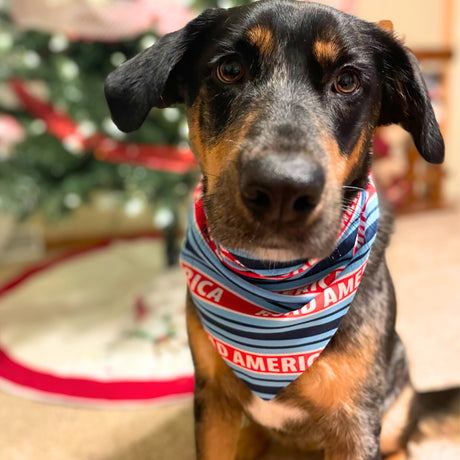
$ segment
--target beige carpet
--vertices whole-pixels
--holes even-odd
[[[0,394],[0,460],[194,460],[191,402],[144,409],[128,410],[94,410],[45,404]],[[399,218],[389,257],[389,261],[396,284],[400,305],[398,327],[407,346],[412,365],[414,381],[419,389],[437,388],[460,383],[460,212],[442,211]],[[411,446],[412,460],[458,460],[460,456],[460,432],[457,439],[439,437]],[[11,274],[11,270],[5,267],[1,272]],[[276,456],[281,460],[289,460],[284,456]]]

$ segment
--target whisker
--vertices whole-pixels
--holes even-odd
[[[346,212],[351,213],[354,215],[358,215],[360,214],[360,210],[355,208],[350,207],[352,206],[348,206],[345,204],[344,203],[341,207],[342,211]]]
[[[365,191],[366,189],[362,187],[351,186],[347,186],[346,185],[342,186],[342,188],[347,189],[354,190]]]
[[[228,143],[232,143],[236,145],[239,145],[240,143],[232,139],[225,139],[224,142]]]

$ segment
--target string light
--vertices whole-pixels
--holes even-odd
[[[48,46],[51,52],[56,53],[60,53],[67,49],[69,45],[69,41],[68,40],[65,36],[61,34],[57,34],[57,35],[52,36],[49,42]]]

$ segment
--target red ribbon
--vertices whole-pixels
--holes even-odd
[[[197,168],[191,149],[169,145],[156,145],[118,142],[101,132],[86,138],[79,129],[78,124],[64,112],[57,109],[51,104],[39,99],[28,91],[23,80],[13,78],[10,83],[12,89],[24,108],[32,115],[44,121],[48,132],[64,142],[70,142],[82,150],[89,150],[93,152],[94,156],[100,160],[113,163],[126,163],[145,167],[150,169],[181,174]]]

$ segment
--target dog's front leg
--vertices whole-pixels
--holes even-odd
[[[382,456],[380,450],[378,446],[378,440],[375,440],[375,442],[372,442],[372,446],[363,447],[343,448],[336,446],[332,449],[325,449],[325,455],[324,460],[381,460]]]
[[[195,369],[195,392],[194,405],[195,427],[195,437],[197,453],[197,460],[234,460],[236,456],[237,443],[242,419],[242,409],[238,402],[243,391],[247,389],[241,387],[242,383],[238,380],[217,352],[204,331],[192,300],[188,295],[187,302],[187,328]]]
[[[344,426],[344,430],[341,434],[337,433],[336,440],[329,443],[325,450],[325,456],[324,460],[382,460],[382,455],[380,449],[379,431],[375,424],[369,419],[365,421],[350,420],[348,426]]]
[[[194,380],[196,385],[194,403],[195,425],[195,437],[197,456],[197,460],[235,460],[239,433],[241,425],[242,415],[241,411],[231,403],[210,385],[198,377]]]
[[[363,454],[362,452],[358,452],[354,451],[343,452],[335,451],[326,451],[325,455],[324,460],[382,460],[381,454],[379,451],[369,455]]]

